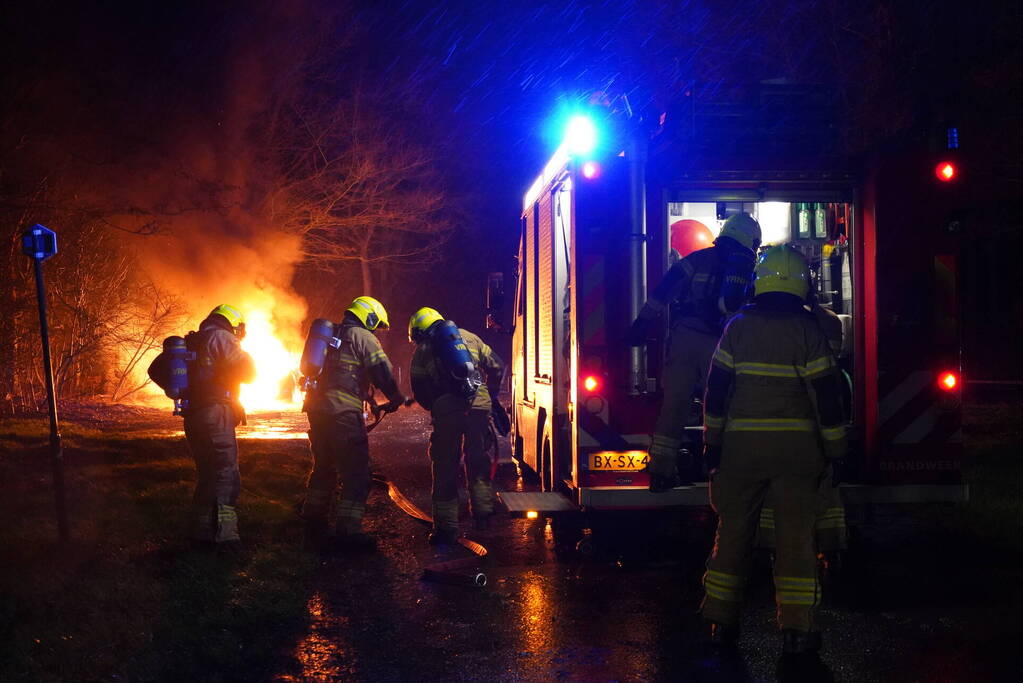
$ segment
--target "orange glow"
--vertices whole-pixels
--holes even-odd
[[[538,517],[538,512],[534,510],[531,510],[526,512],[526,518],[529,519],[537,519]]]
[[[246,335],[242,342],[242,348],[252,356],[256,367],[256,379],[252,384],[241,385],[241,402],[247,411],[260,410],[286,410],[295,408],[289,397],[281,397],[281,385],[298,366],[298,354],[289,351],[278,335],[270,311],[263,309],[248,309],[246,313]]]
[[[946,391],[952,391],[956,389],[959,382],[957,374],[950,371],[942,373],[939,377],[939,386]]]
[[[590,375],[584,378],[583,382],[583,386],[586,391],[590,392],[594,392],[599,388],[600,384],[599,379],[595,376]]]
[[[944,161],[937,165],[935,172],[937,177],[941,180],[947,182],[956,178],[958,174],[957,167],[952,162]]]

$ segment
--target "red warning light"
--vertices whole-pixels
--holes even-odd
[[[591,375],[585,377],[583,381],[583,386],[587,392],[593,392],[597,390],[600,386],[600,380],[595,376]]]
[[[599,176],[600,172],[600,166],[596,162],[590,161],[584,163],[582,167],[582,175],[587,179],[593,179]]]
[[[959,384],[959,379],[957,374],[951,371],[947,371],[939,374],[938,383],[940,388],[946,391],[955,391]]]
[[[958,169],[956,165],[949,161],[943,161],[936,166],[935,170],[935,174],[938,179],[944,182],[952,181],[958,177]]]

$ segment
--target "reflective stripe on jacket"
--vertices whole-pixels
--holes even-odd
[[[820,437],[826,458],[840,458],[845,452],[845,416],[841,406],[839,376],[828,341],[814,317],[807,312],[765,309],[752,303],[729,321],[713,357],[704,403],[706,444],[719,445],[724,431],[766,432],[816,432]]]

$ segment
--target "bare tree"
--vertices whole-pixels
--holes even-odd
[[[313,267],[328,268],[347,263],[358,265],[363,292],[370,293],[375,283],[374,269],[395,265],[412,266],[427,263],[452,232],[455,212],[439,170],[440,148],[416,140],[410,131],[416,126],[386,103],[403,99],[397,93],[369,95],[359,89],[350,97],[292,108],[292,125],[273,150],[280,165],[281,181],[271,201],[278,220],[303,239],[303,256]]]

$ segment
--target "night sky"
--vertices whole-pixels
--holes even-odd
[[[514,243],[521,194],[558,141],[560,116],[598,93],[620,110],[626,97],[636,115],[654,122],[677,92],[695,82],[711,90],[721,83],[777,79],[834,85],[840,96],[849,151],[859,152],[914,126],[973,120],[995,131],[1011,119],[1020,101],[1019,11],[975,2],[967,14],[956,3],[825,0],[791,2],[747,1],[500,3],[346,2],[306,1],[283,3],[169,3],[35,4],[6,10],[14,38],[3,45],[7,99],[3,107],[3,152],[7,199],[28,191],[39,177],[60,176],[77,198],[91,205],[116,204],[124,226],[146,213],[180,214],[210,201],[194,189],[226,177],[256,198],[265,191],[252,171],[260,157],[259,134],[274,103],[343,97],[359,88],[381,89],[394,124],[439,154],[437,165],[455,211],[456,237],[445,251],[447,262],[414,277],[450,283],[452,270],[477,290],[487,269],[507,268]],[[244,241],[263,228],[235,219],[226,234]],[[1004,135],[992,148],[1008,149]]]

